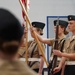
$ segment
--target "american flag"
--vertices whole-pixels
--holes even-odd
[[[27,0],[27,9],[29,12],[30,6],[30,0]],[[22,0],[22,2],[26,7],[26,0]],[[22,12],[23,19],[25,16],[25,15],[23,11]]]

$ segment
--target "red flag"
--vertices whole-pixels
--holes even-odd
[[[29,10],[30,5],[30,1],[28,0],[27,1],[27,9]],[[22,16],[24,19],[25,21],[25,15],[22,9]],[[22,2],[26,7],[26,0],[22,0]]]
[[[26,5],[25,2],[25,0],[22,0],[22,2],[25,6]],[[23,19],[25,15],[22,9],[22,13]]]
[[[22,3],[25,3],[25,0],[22,0]]]

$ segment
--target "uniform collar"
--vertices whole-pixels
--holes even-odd
[[[64,34],[61,36],[59,36],[59,40],[62,40],[63,38],[67,38],[66,37]]]
[[[73,35],[72,38],[75,39],[75,35]]]
[[[70,37],[70,41],[74,40],[75,39],[75,35],[73,35]]]

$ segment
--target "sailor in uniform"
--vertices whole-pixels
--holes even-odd
[[[40,58],[40,61],[35,61],[37,60],[33,61],[29,61],[28,64],[30,67],[32,69],[41,75],[42,74],[43,66],[44,62],[42,54],[39,49],[38,45],[35,39],[34,40],[30,40],[28,43],[28,58]],[[32,22],[32,26],[35,31],[36,31],[38,35],[43,35],[43,29],[45,25],[45,23],[34,21],[36,22]],[[25,58],[25,48],[24,50],[20,50],[19,53],[20,56]],[[44,44],[40,42],[42,47],[43,47],[43,51],[45,51],[45,45]],[[34,37],[34,35],[31,29],[31,36]]]
[[[63,20],[59,20],[59,24],[58,37],[58,50],[59,48],[62,52],[63,49],[66,36],[68,33],[68,31],[66,30],[68,23],[68,22]],[[36,35],[40,41],[44,43],[50,45],[48,46],[52,46],[52,49],[50,50],[53,50],[54,46],[55,39],[53,38],[44,38],[39,35],[36,33]],[[56,25],[58,20],[54,20],[53,24],[54,22],[54,30],[56,34]],[[52,60],[53,56],[53,54],[51,54],[51,56],[50,60]],[[58,58],[58,63],[60,60],[60,58]],[[59,74],[60,75],[60,73],[55,74],[58,75]]]
[[[71,33],[72,31],[72,36],[68,37],[65,42],[64,47],[64,53],[61,52],[56,50],[53,50],[54,54],[62,57],[62,59],[59,65],[59,66],[54,69],[54,72],[58,72],[65,63],[66,63],[64,75],[75,75],[75,15],[68,15],[68,28]]]

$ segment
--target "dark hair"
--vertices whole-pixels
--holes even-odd
[[[16,18],[18,17],[16,17],[9,11],[5,9],[1,8],[0,9],[0,51],[4,53],[4,54],[11,55],[15,54],[18,50],[22,37],[24,32],[23,28],[20,23],[18,19]]]
[[[64,34],[66,35],[70,32],[67,31],[65,26],[60,25],[61,28],[64,28]]]
[[[12,41],[8,42],[10,41],[5,41],[1,39],[0,40],[0,51],[7,55],[11,55],[9,56],[16,54],[20,45],[20,42],[18,41]]]
[[[3,45],[3,50],[2,51],[6,54],[12,55],[13,53],[13,56],[16,52],[17,53],[19,47],[18,42],[14,42],[13,44],[12,42],[8,44],[6,42],[4,46]]]

